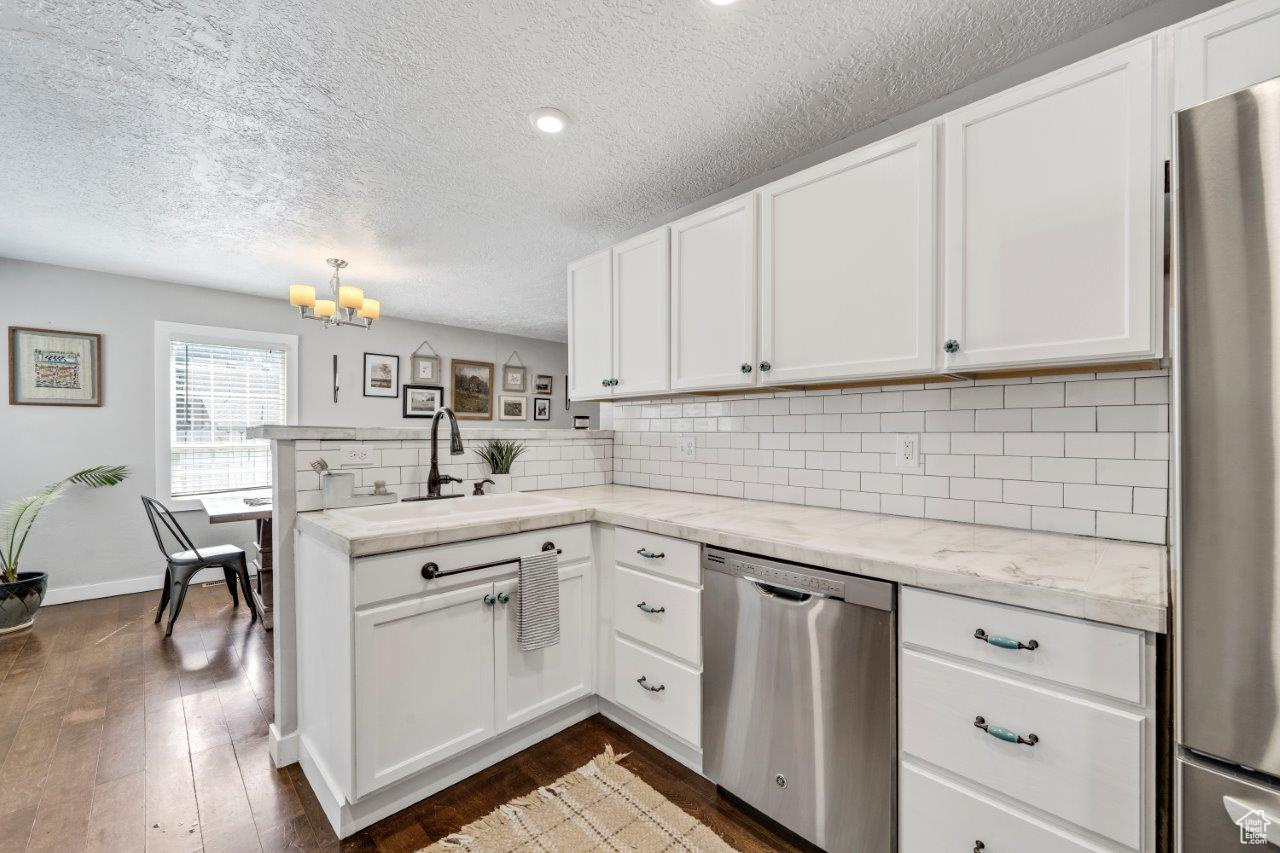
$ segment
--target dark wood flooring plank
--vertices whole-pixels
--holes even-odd
[[[118,853],[144,850],[146,845],[145,784],[144,771],[139,770],[134,773],[98,783],[94,787],[92,805],[89,812],[85,843],[86,850],[96,853]]]
[[[201,832],[205,850],[211,853],[246,853],[259,850],[258,835],[234,749],[229,741],[191,755]]]

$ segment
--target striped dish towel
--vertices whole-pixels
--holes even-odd
[[[555,550],[521,557],[519,561],[519,580],[517,624],[517,640],[522,651],[529,651],[557,645],[560,639],[558,566],[558,556]]]

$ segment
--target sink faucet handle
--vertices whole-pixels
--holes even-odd
[[[473,496],[480,496],[484,495],[484,484],[495,485],[494,481],[488,478],[484,478],[475,482],[474,485]]]

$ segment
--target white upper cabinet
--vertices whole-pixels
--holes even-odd
[[[760,191],[761,216],[760,291],[760,379],[765,384],[831,381],[932,371],[935,364],[935,127],[926,125],[871,145],[775,182]]]
[[[945,333],[948,369],[967,369],[1158,357],[1162,324],[1157,320],[1162,291],[1155,267],[1157,194],[1155,59],[1156,39],[1152,37],[1086,60],[945,116]]]
[[[668,227],[664,226],[613,247],[613,351],[612,394],[617,395],[645,394],[665,391],[668,387],[668,344],[670,331]]]
[[[1173,27],[1174,70],[1174,109],[1179,110],[1224,95],[1280,75],[1280,0],[1241,0],[1213,10]]]
[[[755,194],[748,194],[676,222],[671,228],[671,391],[731,388],[756,384],[757,219]]]
[[[568,265],[568,340],[570,397],[574,399],[608,397],[611,390],[608,380],[613,376],[612,359],[612,255],[608,249]]]

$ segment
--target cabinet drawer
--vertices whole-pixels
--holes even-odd
[[[678,580],[693,585],[700,584],[700,546],[696,543],[670,537],[619,527],[614,532],[615,561],[620,564]]]
[[[701,708],[701,676],[699,672],[675,661],[635,645],[620,637],[615,637],[615,702],[695,746],[700,746]],[[649,686],[663,688],[659,690],[647,690],[637,681],[642,677]]]
[[[354,562],[354,603],[356,608],[409,595],[430,594],[461,583],[473,583],[481,579],[481,572],[469,573],[451,578],[447,573],[457,568],[538,553],[545,542],[551,541],[563,551],[559,558],[562,565],[591,557],[589,524],[579,524],[372,556],[357,558]],[[435,562],[445,575],[429,581],[421,576],[425,562]],[[493,578],[514,572],[517,567],[515,563],[489,571],[485,577]]]
[[[1138,631],[913,588],[903,588],[901,597],[903,642],[1103,694],[1138,704],[1143,703],[1144,638]],[[1035,650],[1002,648],[974,636],[979,629],[987,636],[1035,644]]]
[[[996,853],[1000,851],[1036,851],[1040,853],[1076,853],[1104,850],[1010,807],[963,789],[951,782],[909,765],[903,765],[900,772],[899,829],[899,853],[934,853],[946,850],[963,851],[979,848]]]
[[[619,566],[615,574],[614,605],[614,623],[616,630],[698,666],[701,660],[700,625],[700,591],[665,579]],[[659,612],[648,612],[640,607],[655,609]]]
[[[900,729],[902,751],[1134,848],[1141,844],[1144,809],[1144,716],[1086,702],[906,650],[901,655]],[[975,726],[976,717],[1022,736],[1036,735],[1035,746],[1003,741]]]

